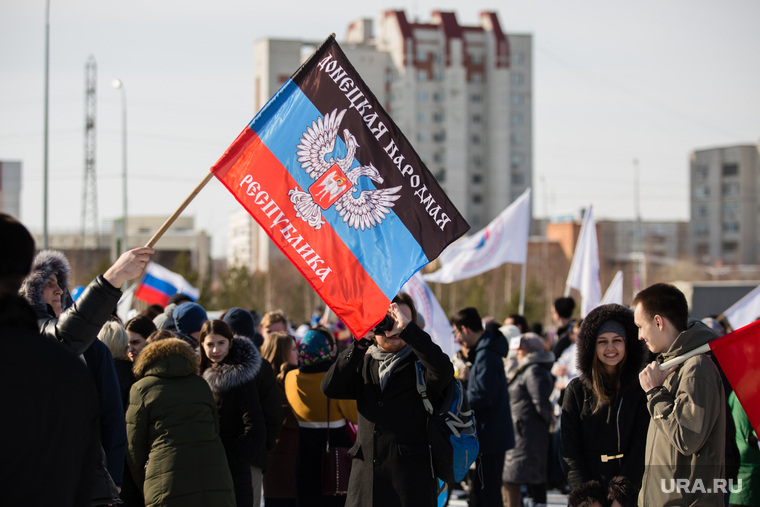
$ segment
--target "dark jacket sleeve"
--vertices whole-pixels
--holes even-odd
[[[125,418],[119,381],[111,354],[107,346],[97,339],[84,353],[84,357],[95,381],[100,398],[100,411],[101,443],[106,455],[108,471],[116,485],[122,485],[123,472],[127,442]]]
[[[635,421],[633,427],[633,434],[630,446],[622,462],[620,475],[624,476],[630,480],[636,488],[640,488],[644,471],[645,456],[647,433],[649,425],[650,416],[646,406],[646,396],[641,390],[632,402],[635,403]]]
[[[563,469],[566,473],[568,486],[572,489],[577,488],[592,478],[584,457],[584,442],[581,416],[584,400],[582,385],[580,379],[574,379],[565,390],[560,421],[560,455]]]
[[[449,356],[445,354],[439,346],[433,342],[429,334],[420,328],[417,324],[410,322],[400,335],[400,338],[404,340],[413,350],[419,359],[425,370],[425,379],[428,392],[432,391],[442,394],[453,378],[454,372],[453,366]]]
[[[487,349],[477,351],[478,355],[476,359],[479,363],[477,368],[472,368],[468,383],[467,391],[468,401],[471,409],[478,411],[491,406],[495,404],[499,393],[498,389],[492,389],[503,381],[498,378],[504,376],[504,366],[501,357]]]
[[[362,371],[366,350],[358,347],[355,342],[347,347],[338,357],[336,361],[332,365],[324,377],[321,383],[321,390],[328,398],[339,399],[358,399],[364,388],[363,384]]]
[[[243,424],[243,430],[234,444],[237,454],[250,462],[254,460],[255,456],[264,449],[266,441],[266,428],[257,389],[252,381],[237,388],[237,400],[240,404]]]
[[[525,386],[534,407],[539,416],[550,426],[553,418],[553,410],[550,398],[552,387],[551,378],[547,371],[540,366],[535,365],[532,372],[526,372]]]
[[[58,319],[52,318],[43,318],[38,321],[41,334],[55,339],[63,343],[76,354],[82,354],[96,339],[98,333],[115,308],[121,295],[121,290],[112,286],[101,275],[91,282],[73,305],[63,312]]]
[[[271,364],[264,359],[259,373],[256,377],[259,399],[264,418],[266,429],[266,450],[273,449],[282,429],[283,413],[276,380]]]

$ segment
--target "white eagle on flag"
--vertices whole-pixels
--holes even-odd
[[[399,197],[398,192],[401,186],[371,190],[362,190],[357,197],[353,195],[358,189],[356,185],[360,176],[367,176],[373,181],[380,184],[384,182],[376,167],[371,163],[351,169],[359,144],[347,128],[343,131],[346,148],[346,156],[337,160],[332,156],[341,121],[346,112],[345,109],[339,112],[335,109],[330,113],[313,121],[303,134],[297,146],[298,161],[302,169],[315,181],[306,192],[296,187],[291,189],[288,193],[297,215],[315,229],[319,229],[325,222],[322,217],[322,210],[326,210],[334,204],[337,211],[347,225],[357,230],[365,230],[380,224],[384,220]]]

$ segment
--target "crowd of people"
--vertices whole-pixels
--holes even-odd
[[[449,319],[460,351],[450,359],[425,331],[411,296],[401,292],[392,300],[386,320],[362,337],[350,337],[344,327],[316,317],[298,327],[279,309],[263,313],[234,307],[211,320],[204,308],[183,294],[174,295],[165,307],[153,306],[123,322],[114,314],[123,283],[140,276],[154,251],[149,248],[130,249],[74,299],[70,294],[71,266],[59,251],[38,252],[26,228],[9,215],[0,215],[0,234],[8,248],[0,252],[0,335],[8,348],[0,369],[4,396],[13,415],[0,418],[3,436],[0,505],[71,505],[292,507],[321,506],[434,506],[453,491],[466,496],[470,507],[542,505],[552,487],[564,492],[572,506],[760,505],[760,451],[756,434],[714,359],[702,354],[664,371],[658,366],[726,332],[716,320],[689,321],[685,296],[670,284],[656,284],[638,293],[631,306],[601,305],[579,320],[573,298],[559,297],[553,304],[554,328],[546,331],[517,314],[496,320],[471,307],[458,309]],[[443,492],[433,472],[425,405],[417,386],[418,375],[424,376],[427,400],[437,407],[454,377],[460,380],[475,419],[480,451],[466,479]],[[346,492],[325,488],[324,455],[331,448],[349,449],[350,471]]]

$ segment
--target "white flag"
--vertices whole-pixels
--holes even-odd
[[[416,307],[418,314],[422,316],[425,322],[425,331],[430,335],[434,342],[440,346],[444,353],[453,358],[455,354],[454,337],[452,329],[449,320],[435,296],[423,278],[419,270],[414,276],[407,281],[402,290],[410,295]]]
[[[522,264],[526,262],[530,220],[530,187],[483,229],[477,233],[446,248],[439,257],[441,268],[435,272],[423,275],[425,280],[434,282],[449,283],[469,278],[498,267],[505,263]]]
[[[593,207],[590,205],[581,227],[578,240],[566,284],[565,296],[569,295],[570,289],[575,287],[581,294],[582,298],[580,316],[584,317],[594,308],[600,304],[602,298],[599,271],[598,243],[595,222],[593,218]]]
[[[600,305],[613,303],[622,305],[623,297],[623,274],[622,270],[618,270],[603,297],[600,303]]]
[[[758,286],[743,297],[729,308],[723,312],[734,330],[741,328],[755,321],[760,315],[760,286]]]

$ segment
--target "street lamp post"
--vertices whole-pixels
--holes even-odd
[[[127,240],[127,119],[126,96],[125,88],[123,82],[116,78],[112,83],[112,87],[121,90],[122,110],[122,173],[123,195],[122,230],[122,243],[118,251],[119,255],[128,249]]]

